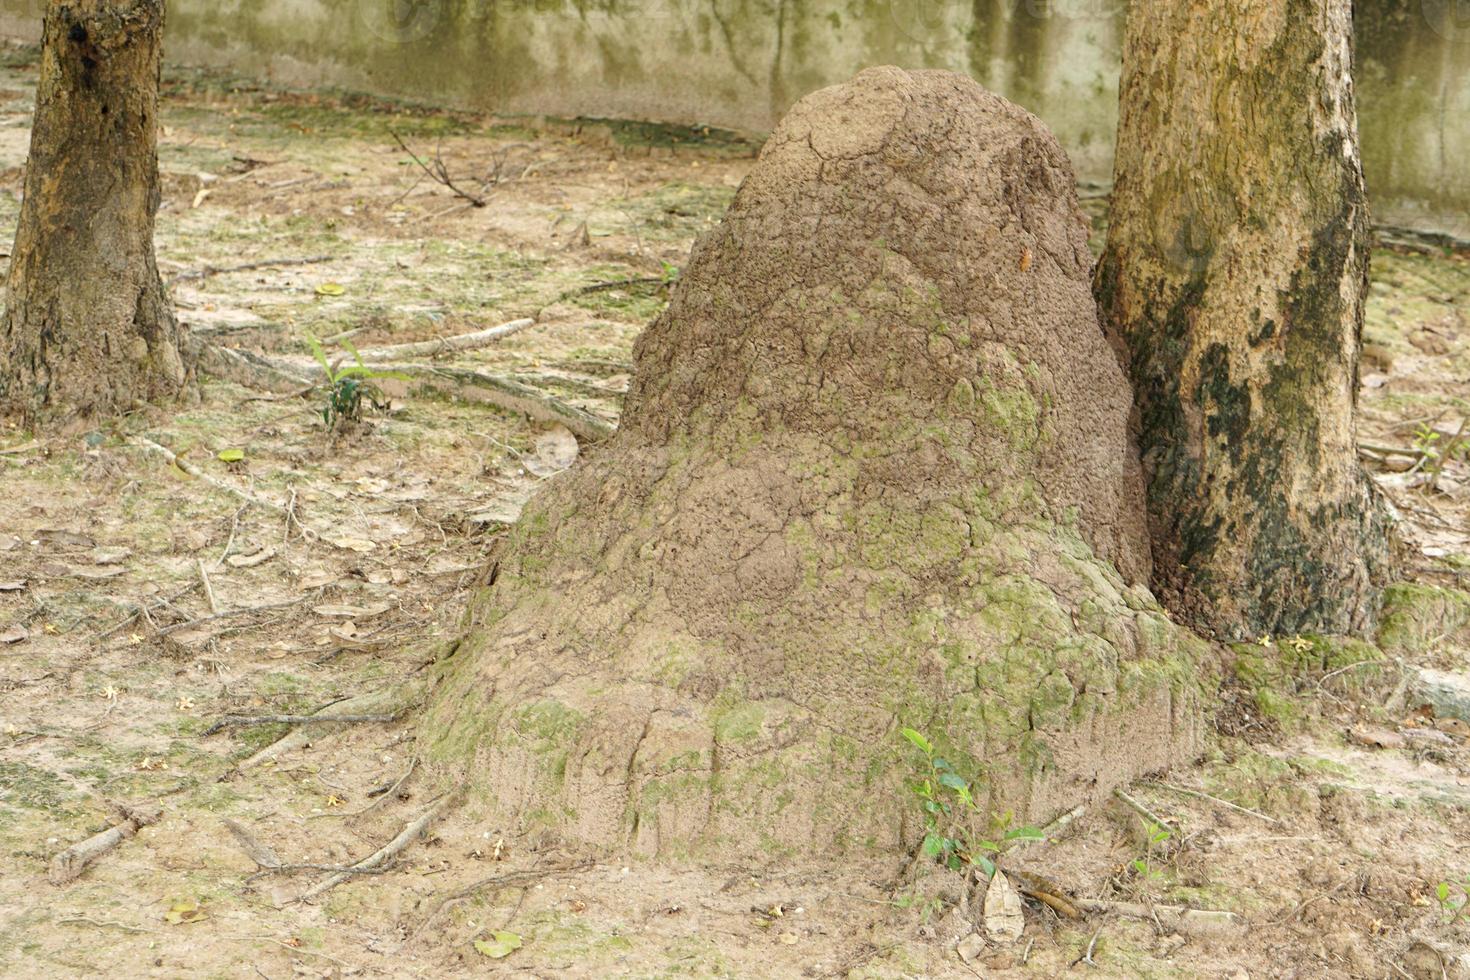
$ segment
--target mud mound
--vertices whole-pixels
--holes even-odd
[[[1142,585],[1147,557],[1137,462],[1125,435],[1131,393],[1099,325],[1089,287],[1090,260],[1066,156],[1038,120],[959,75],[883,68],[803,99],[777,129],[718,229],[698,244],[668,310],[642,337],[622,430],[581,467],[545,488],[501,550],[495,583],[475,603],[470,637],[451,661],[425,727],[430,757],[468,772],[497,819],[595,845],[678,858],[713,848],[726,860],[899,846],[916,829],[898,726],[925,729],[987,786],[993,807],[1040,818],[1189,755],[1199,744],[1193,681],[1199,643],[1167,621]]]

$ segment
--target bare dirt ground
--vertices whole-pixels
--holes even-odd
[[[0,433],[0,975],[23,977],[791,976],[1440,977],[1470,970],[1470,920],[1448,914],[1470,872],[1470,750],[1459,729],[1416,711],[1392,660],[1317,638],[1271,638],[1236,649],[1210,754],[1198,765],[1131,788],[1131,795],[1173,829],[1151,848],[1139,815],[1123,804],[1083,815],[1003,863],[1048,877],[1073,897],[1237,912],[1244,929],[1099,913],[1078,922],[1031,903],[1022,942],[957,957],[959,881],[903,860],[881,874],[836,867],[666,869],[599,862],[477,822],[473,805],[452,810],[386,868],[302,900],[327,870],[368,857],[433,803],[417,783],[409,720],[330,726],[243,725],[210,731],[221,716],[305,714],[353,697],[411,688],[454,629],[487,547],[539,481],[567,463],[567,442],[555,428],[482,407],[411,398],[337,438],[323,427],[320,396],[285,398],[210,380],[195,405],[138,415],[71,438]],[[538,325],[453,362],[515,377],[615,422],[636,334],[664,303],[664,281],[732,196],[756,146],[718,132],[454,115],[347,97],[279,92],[212,74],[169,77],[161,157],[166,176],[158,249],[183,320],[222,344],[300,358],[307,338],[351,331],[359,348],[441,337],[532,315]],[[1470,408],[1470,265],[1462,257],[1381,251],[1376,258],[1361,412],[1366,455],[1404,517],[1422,583],[1461,585],[1470,559],[1470,467],[1449,446]],[[0,71],[0,240],[8,241],[18,208],[34,77],[32,52],[8,51]],[[1465,669],[1466,620],[1440,597],[1399,617],[1384,649],[1415,664]],[[162,815],[65,886],[48,881],[53,855],[118,821],[117,807],[147,805]],[[211,477],[291,511],[254,507],[140,448],[144,439],[167,447]],[[392,134],[481,198],[479,208],[422,175]],[[520,948],[486,946],[500,932],[515,934]]]

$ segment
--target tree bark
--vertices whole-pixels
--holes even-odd
[[[1175,614],[1201,629],[1236,637],[1312,630],[1349,633],[1372,624],[1377,587],[1391,564],[1386,510],[1356,458],[1354,413],[1370,237],[1353,97],[1350,0],[1276,0],[1242,5],[1235,0],[1132,0],[1128,17],[1111,230],[1095,283],[1107,330],[1129,358],[1145,472],[1156,589]]]
[[[160,198],[156,142],[163,0],[65,0],[47,5],[37,99],[23,201],[8,280],[8,301],[0,337],[0,402],[35,423],[118,413],[142,401],[168,398],[180,392],[188,380],[181,335],[160,280],[153,249],[154,221]]]

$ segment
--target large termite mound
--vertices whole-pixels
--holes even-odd
[[[1131,392],[1095,315],[1085,230],[1066,156],[1039,120],[956,74],[880,68],[803,99],[776,130],[719,228],[698,243],[667,311],[642,336],[622,428],[582,465],[544,488],[498,551],[492,584],[474,600],[467,639],[450,659],[424,725],[429,756],[466,774],[487,819],[592,845],[672,858],[717,852],[724,860],[893,848],[910,839],[918,820],[903,780],[914,764],[896,730],[913,725],[941,743],[953,762],[981,777],[992,807],[1038,820],[1189,755],[1198,746],[1197,641],[1168,621],[1142,585],[1148,557],[1136,460],[1126,434]]]

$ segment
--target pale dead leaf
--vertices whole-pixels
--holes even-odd
[[[381,585],[390,583],[393,577],[391,572],[387,569],[383,568],[376,568],[368,571],[365,575],[366,580],[371,584]]]
[[[0,581],[0,592],[14,592],[23,591],[27,585],[27,580],[23,579],[11,580]]]
[[[128,569],[116,566],[106,566],[97,568],[81,568],[72,570],[70,574],[74,577],[94,581],[110,579],[127,573]]]
[[[275,547],[266,547],[249,554],[239,554],[230,556],[227,561],[232,567],[243,568],[255,567],[269,560],[277,554]]]
[[[50,545],[67,548],[89,549],[95,546],[93,539],[84,534],[63,529],[41,529],[36,532],[38,539]]]
[[[26,640],[29,636],[29,632],[23,627],[18,624],[14,624],[8,627],[0,628],[0,644],[14,644]]]
[[[333,545],[339,548],[360,553],[366,553],[375,550],[377,546],[374,542],[365,538],[349,536],[343,536],[329,540]]]
[[[98,548],[93,550],[90,557],[95,565],[103,565],[118,564],[130,557],[131,553],[130,549],[123,547],[115,548]]]
[[[525,457],[522,461],[526,469],[534,476],[545,478],[566,470],[575,462],[579,452],[579,445],[576,438],[566,427],[557,425],[536,437],[533,455]]]
[[[986,892],[983,908],[983,919],[986,933],[994,943],[1013,943],[1020,938],[1024,930],[1024,915],[1021,898],[1002,871],[997,870],[991,880]]]
[[[366,619],[380,615],[390,609],[391,605],[385,602],[367,606],[362,606],[346,604],[326,604],[313,607],[313,611],[322,616],[356,619]]]
[[[338,580],[338,574],[326,569],[317,568],[309,570],[302,574],[298,587],[303,590],[310,590],[330,585]]]
[[[388,481],[379,478],[363,477],[355,481],[357,489],[362,493],[375,496],[382,494],[388,490],[391,485]]]

